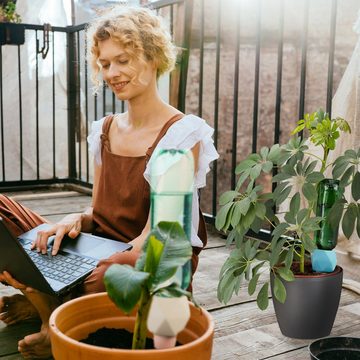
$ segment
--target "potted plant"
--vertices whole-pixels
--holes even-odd
[[[107,289],[107,293],[89,295],[64,303],[52,313],[50,320],[50,330],[53,356],[57,359],[98,359],[102,357],[108,359],[185,359],[210,359],[211,355],[214,324],[208,312],[189,303],[190,309],[190,318],[184,330],[179,333],[177,339],[181,346],[164,349],[145,349],[146,338],[151,336],[146,326],[151,303],[156,296],[169,297],[190,296],[191,294],[180,288],[180,282],[175,275],[179,268],[191,258],[192,248],[181,226],[174,222],[160,222],[156,228],[150,233],[145,243],[143,252],[136,264],[135,269],[127,265],[112,265],[107,271],[104,279]],[[124,329],[133,334],[132,346],[128,349],[120,348],[113,348],[91,345],[80,341],[102,328],[113,329]],[[177,314],[178,308],[172,312]],[[120,335],[116,341],[122,340]],[[114,338],[113,334],[106,336]]]
[[[311,264],[311,255],[319,245],[322,233],[331,230],[337,235],[337,228],[340,223],[345,235],[349,239],[355,228],[360,237],[360,149],[348,150],[332,163],[328,163],[329,152],[335,149],[336,142],[342,132],[351,132],[347,122],[342,118],[330,119],[328,114],[320,110],[311,114],[306,114],[292,133],[293,137],[284,145],[275,144],[270,148],[264,147],[257,153],[251,154],[236,167],[235,171],[239,176],[235,189],[222,194],[219,200],[221,207],[216,216],[216,228],[227,233],[227,245],[235,243],[235,248],[222,266],[218,288],[218,299],[226,304],[235,292],[236,295],[244,278],[248,283],[248,294],[253,295],[259,287],[257,295],[257,304],[260,309],[266,309],[268,305],[268,292],[270,284],[277,319],[281,330],[284,335],[297,338],[316,338],[329,335],[335,318],[340,298],[342,279],[342,270],[338,265],[332,273],[314,273]],[[327,181],[324,174],[330,172],[338,187],[338,197],[327,214],[316,211],[320,206],[318,192],[321,186]],[[262,246],[260,241],[246,236],[250,229],[257,234],[267,223],[271,241]],[[256,181],[263,175],[269,177],[273,174],[271,189],[266,189]],[[270,279],[259,285],[260,274],[266,270],[270,272]],[[345,200],[343,193],[346,187],[351,189],[352,201]],[[307,132],[305,137],[298,136],[298,132]],[[314,151],[309,150],[308,141],[313,145]],[[316,155],[319,147],[322,151],[322,156]]]
[[[18,25],[21,21],[21,17],[16,11],[16,1],[10,0],[2,0],[0,3],[0,45],[19,45],[24,44],[25,40],[25,25]]]

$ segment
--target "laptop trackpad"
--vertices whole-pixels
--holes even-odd
[[[76,239],[64,238],[61,248],[63,251],[67,251],[77,253],[96,259],[102,259],[107,258],[117,252],[122,252],[131,248],[131,245],[125,243],[103,238],[93,235],[89,234],[81,233]]]

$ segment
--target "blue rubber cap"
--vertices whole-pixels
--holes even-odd
[[[337,263],[336,254],[334,250],[329,250],[315,249],[311,255],[313,271],[318,272],[330,272],[334,271],[335,268]]]

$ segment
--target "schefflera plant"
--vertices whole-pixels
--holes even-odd
[[[274,276],[273,293],[277,300],[284,303],[286,298],[286,290],[280,278],[286,281],[293,281],[295,269],[293,265],[295,260],[299,265],[295,272],[305,274],[305,261],[310,261],[310,254],[317,247],[313,236],[323,218],[316,216],[317,186],[324,178],[324,173],[330,166],[333,178],[339,179],[341,188],[351,187],[351,191],[354,201],[348,201],[343,197],[336,202],[328,215],[330,223],[336,228],[341,221],[344,234],[348,239],[356,228],[360,236],[360,149],[347,150],[332,163],[328,163],[329,152],[335,149],[336,141],[342,132],[351,132],[347,122],[342,118],[331,119],[327,113],[320,110],[311,114],[306,114],[304,119],[300,120],[288,143],[284,145],[275,144],[271,148],[263,147],[260,152],[251,154],[237,166],[235,172],[239,177],[235,189],[223,193],[219,199],[220,209],[216,217],[216,228],[227,233],[227,245],[234,243],[236,247],[231,252],[221,269],[217,295],[221,302],[227,303],[234,293],[238,294],[243,279],[248,280],[248,294],[253,295],[256,290],[262,269],[266,266]],[[246,235],[251,230],[256,233],[268,225],[272,240],[264,246],[260,246],[261,242]],[[269,280],[264,282],[257,294],[257,306],[263,310],[268,307]],[[263,175],[272,176],[272,191],[264,192],[263,186],[255,183]],[[322,151],[322,157],[310,149],[307,140]],[[295,134],[306,130],[308,137],[300,137]],[[287,205],[282,212],[281,205],[287,200]],[[293,188],[300,190],[291,194]]]
[[[149,234],[144,244],[142,252],[134,267],[127,265],[114,264],[105,272],[104,281],[107,292],[112,301],[121,309],[126,313],[130,313],[137,305],[137,313],[133,336],[132,349],[145,349],[147,330],[147,320],[152,298],[155,295],[167,297],[179,297],[185,295],[190,299],[192,294],[181,288],[181,279],[175,275],[179,268],[180,268],[191,259],[192,253],[192,247],[183,229],[179,223],[175,222],[160,222]]]

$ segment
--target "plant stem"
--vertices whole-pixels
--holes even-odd
[[[302,274],[305,272],[305,248],[302,244],[301,246],[300,261],[300,269],[299,269]]]
[[[330,151],[327,147],[324,147],[324,154],[322,162],[322,166],[320,170],[321,173],[325,173],[324,172],[326,168],[327,159],[329,154],[329,150]]]
[[[151,297],[146,287],[144,287],[140,298],[139,306],[136,318],[133,336],[132,349],[145,349],[146,342],[147,328],[147,320],[151,302]]]

